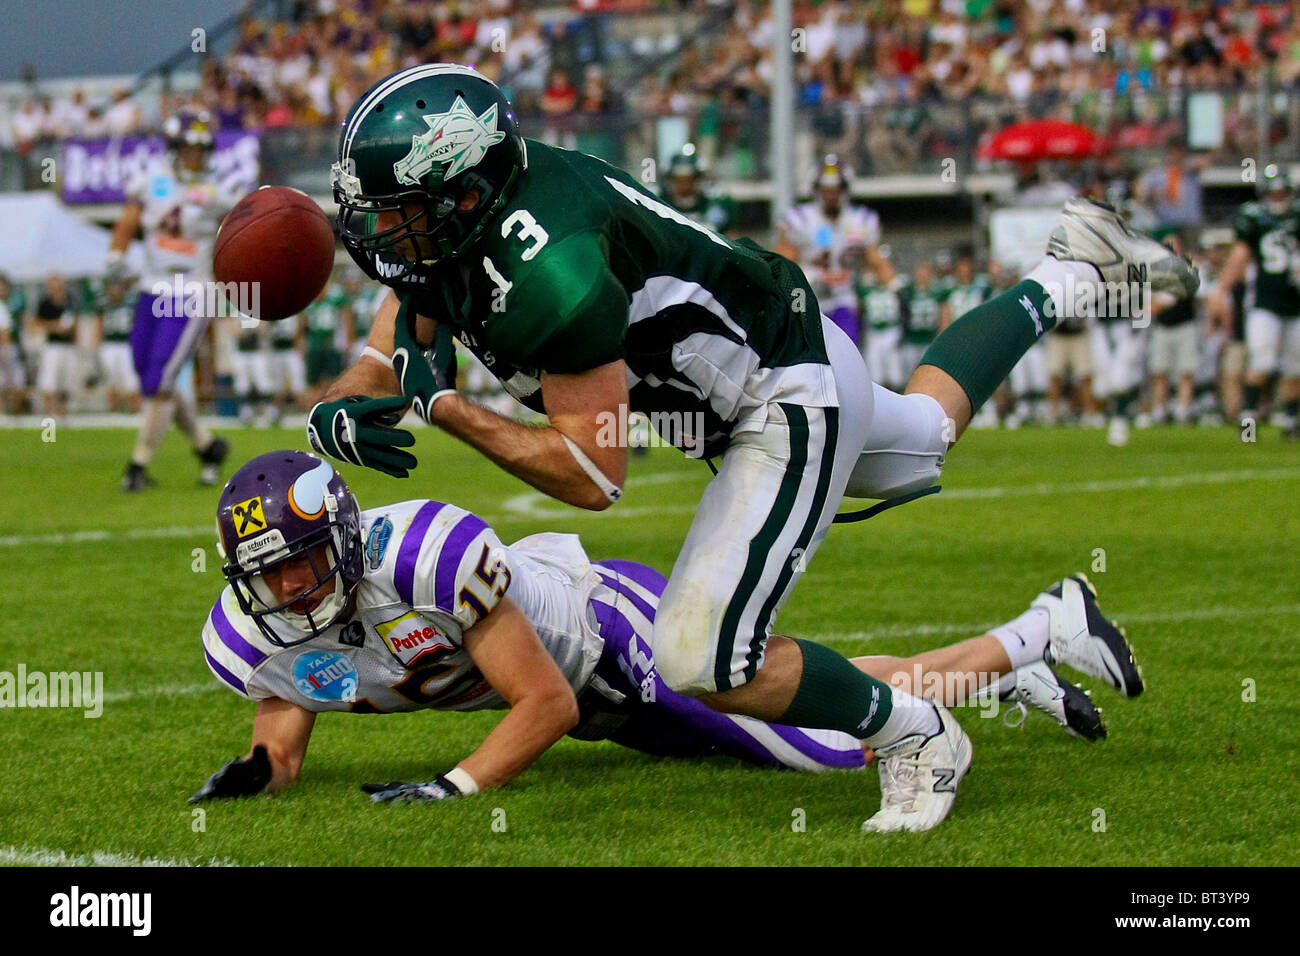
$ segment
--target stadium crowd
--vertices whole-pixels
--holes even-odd
[[[1300,3],[1170,1],[1135,5],[1105,0],[845,0],[814,3],[795,3],[797,101],[832,127],[865,111],[882,124],[867,131],[868,139],[898,147],[954,131],[926,112],[948,104],[988,102],[989,122],[1005,119],[1006,110],[1058,115],[1100,126],[1112,125],[1135,146],[1164,139],[1178,103],[1148,102],[1117,110],[1117,101],[1146,93],[1165,100],[1183,91],[1253,89],[1265,73],[1277,87],[1293,87],[1300,78]],[[726,111],[765,103],[769,91],[772,18],[768,3],[747,0],[734,3],[580,0],[572,5],[490,0],[297,0],[282,21],[248,14],[224,57],[206,57],[200,90],[183,98],[212,111],[223,127],[250,129],[336,124],[357,95],[377,78],[414,63],[446,60],[470,63],[505,86],[523,115],[689,115],[697,118],[697,142]],[[24,150],[43,138],[125,134],[156,126],[122,89],[107,103],[88,103],[83,92],[51,98],[35,88],[0,131],[0,140]],[[646,26],[619,40],[619,51],[646,58],[682,46],[667,75],[649,69],[622,95],[614,91],[603,64],[611,38],[601,31],[611,11],[669,15],[631,19]],[[711,29],[688,33],[676,18],[730,9]],[[1244,105],[1229,103],[1228,130],[1249,136],[1254,122]],[[979,110],[964,119],[979,134]],[[164,115],[182,104],[171,99],[161,105]]]

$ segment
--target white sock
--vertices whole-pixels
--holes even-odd
[[[863,738],[863,742],[874,749],[880,749],[913,735],[919,734],[930,737],[939,731],[940,723],[933,703],[893,687],[891,712],[884,725],[877,733],[869,738]]]
[[[173,413],[171,396],[156,396],[144,399],[141,414],[141,422],[132,459],[134,463],[143,467],[149,464],[155,451],[171,422]]]
[[[188,396],[177,394],[174,400],[174,417],[177,424],[189,438],[194,448],[198,451],[203,451],[211,444],[213,437],[209,431],[199,421],[196,408],[192,400]]]
[[[1054,314],[1058,321],[1062,317],[1092,317],[1096,310],[1097,296],[1095,287],[1102,280],[1096,266],[1077,260],[1060,260],[1047,255],[1024,278],[1038,283],[1050,297],[1054,308]],[[1079,288],[1085,284],[1093,286],[1092,294],[1080,295]],[[1082,312],[1090,313],[1087,315],[1078,315]]]
[[[1050,615],[1046,608],[1035,607],[1013,620],[989,632],[1001,642],[1010,660],[1013,671],[1019,668],[1043,659],[1048,644]]]

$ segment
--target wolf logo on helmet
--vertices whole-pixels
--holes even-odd
[[[448,179],[481,161],[488,149],[505,139],[506,134],[497,130],[498,104],[494,103],[479,117],[468,107],[462,96],[458,96],[448,112],[424,115],[422,120],[430,126],[427,133],[413,137],[411,152],[394,166],[394,173],[399,182],[415,185],[439,162],[445,164],[443,179]]]

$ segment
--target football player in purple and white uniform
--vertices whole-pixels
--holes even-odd
[[[219,478],[218,469],[228,452],[226,440],[215,437],[200,423],[193,400],[175,389],[177,378],[194,355],[210,321],[206,305],[212,298],[201,284],[210,280],[211,244],[223,217],[241,196],[236,186],[219,178],[210,161],[215,144],[211,120],[205,111],[181,111],[170,117],[164,127],[168,151],[148,161],[127,186],[127,202],[112,235],[108,264],[109,281],[126,276],[125,253],[137,230],[143,229],[144,261],[130,337],[135,369],[140,382],[142,415],[137,440],[123,479],[124,490],[137,492],[155,484],[147,469],[155,450],[173,419],[188,437],[201,464],[201,484],[215,484]]]
[[[879,216],[867,207],[849,202],[849,179],[845,168],[834,155],[828,155],[815,184],[816,199],[793,206],[782,218],[776,251],[799,264],[812,285],[823,313],[845,332],[861,349],[862,339],[855,279],[865,265],[871,269],[880,285],[888,286],[896,275],[893,266],[878,250],[881,234]]]
[[[297,780],[318,712],[508,709],[505,716],[474,753],[429,782],[367,785],[374,801],[440,800],[506,784],[566,733],[581,740],[607,739],[648,753],[675,756],[730,755],[754,764],[810,771],[862,768],[867,757],[860,739],[838,731],[794,728],[718,712],[667,687],[654,667],[653,620],[666,579],[652,568],[627,560],[591,561],[576,535],[542,533],[505,545],[482,518],[448,503],[415,500],[364,511],[330,464],[303,452],[281,451],[256,457],[231,477],[221,496],[217,519],[228,584],[202,629],[205,654],[210,670],[235,693],[257,702],[251,753],[222,767],[192,799],[242,796],[286,787]],[[1044,710],[1075,735],[1097,740],[1106,734],[1100,716],[1086,694],[1040,660],[987,684],[985,692]],[[882,677],[985,672],[1013,632],[1033,630],[1013,622],[1006,636],[988,635],[909,659],[860,657],[855,664]],[[1060,596],[1047,592],[1023,617],[1048,617]]]

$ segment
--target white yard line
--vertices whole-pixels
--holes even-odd
[[[161,696],[189,696],[222,690],[222,685],[215,680],[201,684],[179,685],[170,685],[133,690],[105,693],[102,698],[104,702],[119,702],[142,698]]]
[[[947,488],[936,497],[938,501],[974,500],[1150,489],[1162,490],[1197,485],[1223,484],[1247,481],[1279,481],[1300,478],[1300,468],[1275,469],[1253,469],[1164,476],[1138,476],[1131,478],[1055,484],[1045,483],[977,488]],[[140,528],[119,531],[95,530],[61,533],[0,536],[0,548],[208,536],[215,541],[215,526],[210,524],[182,527]],[[592,513],[562,505],[537,491],[512,496],[504,501],[499,512],[479,511],[481,517],[510,519],[575,520],[593,517]],[[638,518],[648,516],[695,512],[698,503],[692,500],[676,505],[654,505],[612,508],[600,517]],[[668,472],[649,475],[633,481],[631,487],[696,481],[698,476],[682,472]]]
[[[979,623],[921,625],[873,630],[803,634],[797,636],[821,643],[831,644],[931,636],[948,636],[959,635],[970,637],[982,635],[1001,622],[977,622]],[[1281,616],[1300,614],[1300,604],[1270,606],[1194,608],[1181,611],[1124,613],[1117,616],[1121,625],[1173,623],[1198,620],[1218,620],[1272,615]]]
[[[235,867],[244,865],[232,861],[212,859],[205,861],[193,861],[182,859],[166,859],[146,858],[128,854],[105,851],[95,851],[89,854],[70,854],[56,849],[33,847],[17,847],[12,846],[0,847],[0,866],[81,867],[189,867],[198,866]]]
[[[1275,481],[1300,479],[1300,468],[1249,469],[1162,476],[1149,476],[1067,483],[1042,483],[975,488],[946,488],[932,500],[940,502],[948,501],[1098,493],[1146,489],[1163,490],[1188,486],[1224,484],[1246,481]],[[504,513],[510,517],[551,520],[572,520],[592,517],[592,513],[562,506],[539,491],[518,494],[503,502]],[[645,516],[695,512],[697,501],[671,505],[619,506],[601,513],[600,517],[640,518]],[[658,484],[674,481],[694,481],[697,476],[681,473],[668,473],[629,483],[631,493],[643,484]],[[852,505],[858,499],[845,499]],[[869,503],[861,501],[863,508]]]
[[[111,542],[125,540],[179,538],[205,535],[216,541],[216,528],[214,524],[185,527],[142,528],[117,531],[99,530],[31,535],[16,535],[0,537],[0,547],[24,547],[36,545],[59,545],[90,542]]]

